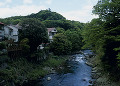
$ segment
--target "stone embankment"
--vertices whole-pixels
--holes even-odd
[[[109,75],[109,73],[104,72],[104,71],[100,65],[100,64],[96,62],[96,56],[86,56],[87,61],[86,64],[92,67],[92,76],[91,76],[93,80],[94,81],[90,81],[91,84],[92,82],[93,86],[120,86],[120,83],[118,82],[112,82],[114,81],[110,80]]]

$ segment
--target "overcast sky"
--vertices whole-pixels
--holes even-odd
[[[62,14],[63,16],[70,20],[73,20],[82,22],[87,23],[85,22],[91,21],[91,19],[98,17],[92,14],[92,9],[95,4],[96,6],[96,4],[98,0],[0,0],[0,18],[4,18],[14,16],[21,16],[19,15],[23,16],[28,15],[32,13],[36,13],[40,11],[40,10],[44,10],[50,8],[51,10],[52,11]]]

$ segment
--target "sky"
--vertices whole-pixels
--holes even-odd
[[[79,21],[85,23],[92,20],[93,18],[97,18],[98,16],[92,14],[92,9],[94,5],[96,5],[98,0],[0,0],[0,18],[4,18],[14,16],[25,16],[30,14],[39,12],[41,10],[45,10],[49,8],[52,10],[50,11],[56,12],[62,15],[67,19],[70,20]]]

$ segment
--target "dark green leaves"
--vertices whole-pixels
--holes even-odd
[[[21,24],[22,28],[22,30],[20,34],[20,39],[27,38],[29,39],[29,43],[31,51],[35,51],[37,49],[38,45],[40,45],[42,43],[46,43],[48,40],[47,29],[45,27],[39,20],[31,18],[26,18],[28,19],[24,19]]]

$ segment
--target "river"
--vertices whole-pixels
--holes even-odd
[[[92,80],[91,77],[91,67],[85,64],[86,60],[85,59],[85,55],[91,54],[90,50],[86,50],[82,52],[84,53],[84,55],[82,54],[78,54],[72,55],[74,58],[75,56],[75,58],[69,61],[68,64],[69,69],[73,71],[72,72],[62,73],[58,74],[60,73],[50,74],[46,76],[39,82],[34,86],[91,86],[93,85],[88,82],[91,80]],[[52,78],[50,79],[52,80],[47,80],[48,77]]]

